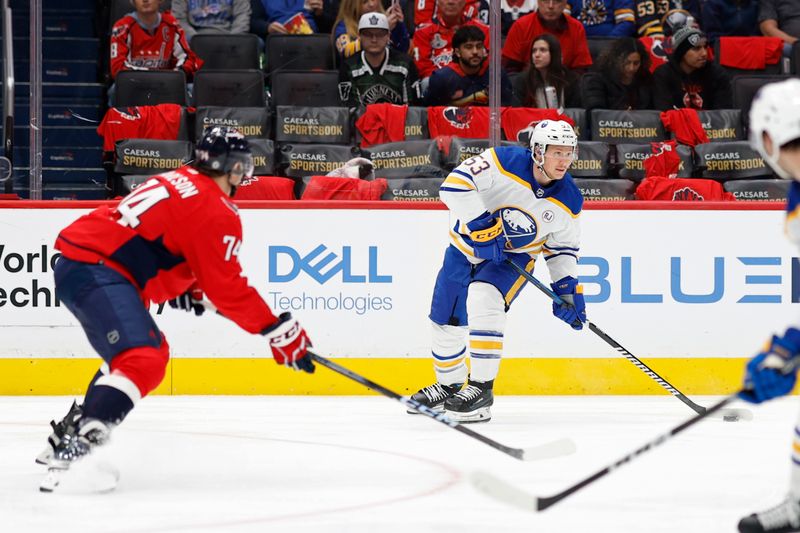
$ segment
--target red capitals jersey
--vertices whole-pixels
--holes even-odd
[[[165,104],[150,106],[137,106],[125,108],[110,108],[107,112],[97,129],[97,133],[104,138],[103,151],[113,151],[118,140],[133,138],[139,138],[173,140],[178,139],[183,111],[182,107],[176,104]]]
[[[60,232],[55,245],[65,257],[78,261],[96,264],[102,263],[124,275],[140,292],[144,301],[159,303],[182,295],[195,281],[221,313],[250,333],[259,333],[277,320],[269,307],[243,275],[238,256],[242,235],[242,228],[237,208],[214,181],[187,165],[174,171],[153,177],[120,201],[116,207],[103,206],[81,217]]]
[[[485,35],[484,46],[489,50],[489,27],[475,19],[465,20],[457,27],[449,27],[435,18],[432,22],[421,27],[413,35],[413,50],[414,58],[418,71],[419,78],[423,79],[428,77],[435,71],[451,63],[453,54],[452,45],[453,36],[458,27],[473,25],[481,29]]]
[[[117,21],[113,26],[110,44],[111,76],[115,77],[120,70],[184,70],[188,81],[203,63],[190,49],[184,33],[178,22],[169,12],[161,13],[160,23],[151,34],[140,25],[134,17],[128,15]]]
[[[409,0],[414,2],[414,26],[418,28],[425,24],[431,23],[438,15],[438,10],[436,6],[436,0]],[[480,20],[482,15],[488,17],[488,13],[481,13],[481,0],[466,0],[464,11],[464,15],[466,19],[471,19],[476,18]],[[480,21],[486,23],[488,19]]]
[[[463,138],[487,138],[489,134],[489,109],[485,107],[474,106],[456,107],[433,106],[428,108],[428,125],[431,139],[441,136],[457,136]]]

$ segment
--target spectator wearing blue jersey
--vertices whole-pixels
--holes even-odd
[[[189,42],[196,33],[245,33],[249,32],[251,9],[249,0],[173,0],[171,9],[173,14],[180,24]]]
[[[579,20],[585,28],[587,37],[600,36],[609,36],[616,37],[633,36],[636,31],[636,23],[633,0],[569,0],[565,13]]]
[[[281,34],[294,33],[316,33],[318,29],[316,18],[323,16],[323,0],[250,0],[251,10],[250,32],[264,38],[271,33]],[[299,20],[298,15],[302,15],[305,20],[306,26],[301,25],[303,20]]]
[[[424,98],[425,106],[453,106],[488,105],[489,71],[487,60],[488,54],[484,43],[486,36],[480,27],[470,25],[459,28],[454,34],[452,43],[453,51],[453,62],[432,73]],[[510,81],[504,70],[501,74],[501,105],[510,105],[513,96]]]

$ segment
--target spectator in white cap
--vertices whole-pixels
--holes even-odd
[[[334,25],[333,36],[335,47],[340,56],[346,58],[361,51],[361,44],[358,37],[359,21],[363,15],[375,12],[385,14],[387,19],[390,32],[390,46],[404,53],[408,53],[410,46],[410,36],[404,21],[403,11],[398,1],[392,2],[389,8],[385,9],[381,0],[342,0],[339,5],[338,12]]]
[[[661,110],[691,108],[700,110],[725,109],[732,107],[730,78],[723,68],[708,59],[708,41],[706,35],[697,28],[687,25],[680,28],[672,37],[672,45],[673,51],[668,62],[658,67],[653,74],[653,103],[655,108]]]
[[[352,107],[374,103],[415,104],[420,97],[417,70],[411,58],[406,54],[389,47],[389,24],[386,15],[377,12],[361,15],[358,26],[359,39],[361,43],[361,52],[353,55],[343,61],[340,71],[340,96],[343,102]]]

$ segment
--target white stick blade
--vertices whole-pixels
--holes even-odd
[[[561,457],[575,453],[576,447],[575,442],[568,438],[564,438],[537,446],[527,448],[523,450],[523,460],[527,461],[540,460]]]
[[[469,474],[469,480],[471,485],[484,494],[500,502],[528,511],[537,511],[537,498],[510,484],[484,471],[476,471]]]

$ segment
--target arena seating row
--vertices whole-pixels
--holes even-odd
[[[218,124],[235,125],[247,136],[271,139],[280,142],[343,144],[362,144],[355,122],[364,109],[353,112],[343,107],[277,106],[274,110],[261,106],[245,107],[211,106],[197,106],[195,113],[183,113],[179,130],[186,132],[186,139],[198,140],[207,126]],[[669,140],[671,135],[664,127],[658,111],[644,110],[640,111],[594,110],[590,112],[577,108],[564,109],[564,114],[573,121],[580,140],[603,142],[610,144],[651,142]],[[705,132],[711,142],[745,140],[744,116],[739,109],[701,111],[697,114]],[[405,140],[430,139],[428,108],[408,106],[404,123]],[[525,143],[529,141],[529,129],[523,128],[510,140]],[[472,131],[480,131],[475,126]]]

